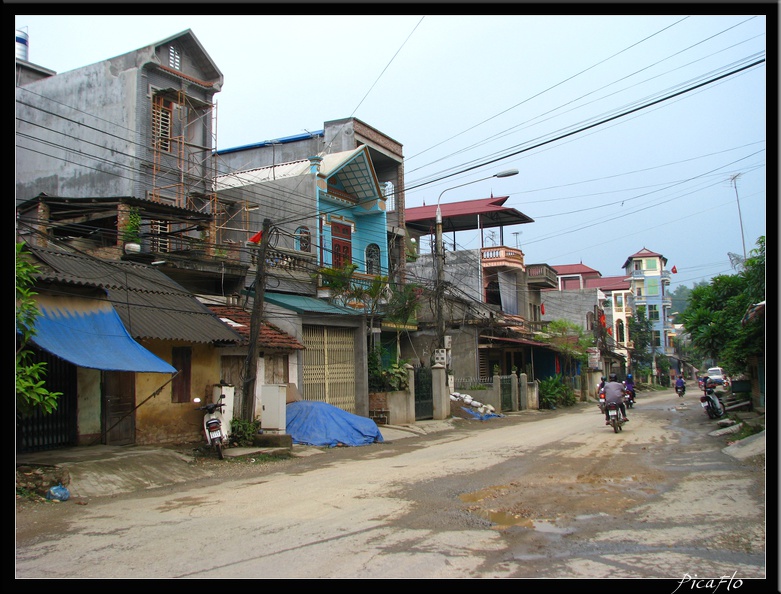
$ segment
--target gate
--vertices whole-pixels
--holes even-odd
[[[303,395],[305,400],[325,402],[354,414],[356,409],[355,380],[355,329],[349,328],[304,325],[302,331],[302,342],[306,348],[303,354]]]
[[[433,401],[432,378],[432,371],[430,367],[425,367],[421,366],[415,368],[415,421],[433,419]]]
[[[46,388],[53,392],[63,392],[57,401],[57,408],[50,414],[44,414],[38,409],[29,416],[17,415],[16,426],[16,453],[25,453],[42,451],[78,445],[77,402],[77,388],[76,369],[74,365],[44,351],[34,350],[33,362],[46,362]]]
[[[512,378],[515,376],[500,376],[501,411],[512,411]]]

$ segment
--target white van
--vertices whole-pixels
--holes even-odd
[[[707,370],[707,375],[709,379],[709,383],[717,385],[728,385],[728,381],[726,376],[722,368],[718,367],[712,367]]]

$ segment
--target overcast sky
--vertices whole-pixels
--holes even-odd
[[[581,262],[607,276],[621,275],[625,259],[644,247],[662,254],[676,270],[670,289],[734,272],[729,255],[750,252],[766,229],[766,16],[751,13],[709,16],[680,14],[639,16],[605,15],[544,16],[540,15],[219,16],[76,16],[16,15],[16,27],[29,33],[29,62],[61,73],[119,55],[191,29],[226,79],[217,96],[217,149],[225,149],[322,129],[325,121],[355,116],[404,145],[407,207],[435,204],[442,191],[513,168],[520,172],[515,177],[479,181],[445,192],[441,202],[509,195],[506,204],[531,217],[535,222],[504,229],[504,245],[521,247],[527,263],[568,264]],[[457,234],[458,249],[480,248],[479,232]],[[499,244],[499,229],[484,231],[485,245]],[[773,64],[778,58],[775,40],[771,42]],[[717,12],[719,4],[701,6]]]

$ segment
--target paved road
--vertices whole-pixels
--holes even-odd
[[[50,506],[45,515],[17,518],[16,577],[21,578],[497,578],[681,578],[686,575],[738,575],[740,579],[765,578],[764,473],[723,452],[724,442],[708,435],[715,427],[700,410],[678,410],[669,392],[642,398],[623,434],[615,435],[604,424],[592,403],[557,412],[538,411],[468,430],[447,431],[367,448],[342,448],[276,471],[219,483],[191,483],[124,496],[99,498],[84,506]],[[573,513],[576,506],[593,507],[600,496],[614,500],[621,513]],[[627,465],[618,475],[599,460],[606,451]],[[532,516],[509,513],[519,496]]]

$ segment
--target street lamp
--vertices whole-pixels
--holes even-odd
[[[489,179],[494,178],[501,178],[513,176],[518,174],[518,169],[510,169],[487,177],[478,179],[445,189],[440,194],[437,201],[436,220],[436,239],[435,243],[436,255],[435,261],[437,266],[436,305],[437,325],[437,349],[444,349],[445,323],[443,313],[444,289],[444,249],[442,233],[442,217],[440,205],[441,198],[447,191]]]

